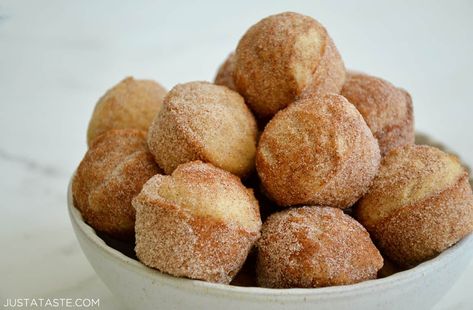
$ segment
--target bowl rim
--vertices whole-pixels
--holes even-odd
[[[82,235],[89,240],[102,255],[122,265],[123,267],[139,273],[157,282],[178,288],[201,292],[206,294],[219,295],[233,294],[247,297],[269,297],[275,299],[286,298],[326,298],[333,295],[342,296],[372,294],[374,290],[384,290],[391,289],[423,277],[428,273],[437,271],[446,267],[455,257],[465,254],[465,250],[473,247],[473,234],[469,234],[457,243],[435,257],[410,269],[396,273],[384,278],[370,280],[354,284],[316,288],[286,288],[280,289],[276,288],[246,287],[215,283],[185,278],[175,277],[146,266],[140,262],[125,255],[119,251],[109,246],[98,236],[93,228],[83,221],[81,214],[75,207],[73,203],[72,188],[73,173],[68,186],[68,209],[72,224],[77,226]]]

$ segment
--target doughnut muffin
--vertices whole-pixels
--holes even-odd
[[[445,153],[434,147],[419,145],[408,145],[391,151],[383,158],[378,175],[369,191],[358,203],[356,209],[356,216],[372,235],[383,253],[394,262],[403,267],[411,267],[435,256],[458,241],[473,230],[473,195],[468,179],[468,174],[455,156]]]
[[[219,67],[217,74],[214,80],[215,85],[220,85],[225,86],[232,90],[236,91],[236,87],[234,83],[233,76],[235,61],[235,57],[233,51],[227,58],[223,64]]]
[[[397,147],[414,143],[414,124],[412,100],[409,94],[404,90],[396,87],[390,83],[382,79],[361,73],[349,72],[345,83],[342,88],[341,93],[350,103],[354,104],[363,117],[370,128],[374,136],[378,141],[382,156],[390,150]]]
[[[169,175],[180,164],[195,160],[201,160],[228,171],[241,177],[249,175],[254,168],[254,164],[256,149],[257,127],[255,119],[240,95],[224,86],[220,86],[205,82],[192,82],[175,86],[164,99],[163,109],[156,117],[149,129],[148,136],[148,143],[150,150],[159,166]]]
[[[380,151],[376,140],[360,114],[344,97],[332,94],[300,100],[278,113],[267,125],[259,141],[256,159],[256,168],[266,193],[280,206],[305,205],[319,205],[343,208],[351,206],[366,192],[378,170],[380,159]]]
[[[288,288],[297,287],[304,288],[351,284],[376,278],[378,270],[383,266],[383,259],[371,240],[368,233],[359,223],[339,209],[327,207],[313,206],[289,209],[271,215],[263,225],[261,238],[257,242],[258,255],[257,260],[257,279],[260,286],[272,288]]]
[[[239,42],[234,55],[235,59],[233,78],[237,90],[243,97],[258,118],[269,119],[277,112],[292,103],[296,98],[331,93],[339,93],[343,85],[345,77],[345,70],[343,62],[332,40],[324,27],[313,18],[296,13],[287,12],[266,17],[250,28],[244,35]]]
[[[89,146],[96,137],[108,130],[129,128],[147,131],[151,122],[162,106],[163,99],[166,94],[166,90],[158,83],[150,80],[136,80],[132,77],[127,77],[104,94],[99,100],[96,105],[88,127],[87,140]]]
[[[146,132],[133,129],[122,129],[120,130],[109,130],[95,139],[80,164],[73,179],[72,190],[75,206],[81,213],[85,221],[95,229],[115,237],[127,239],[133,236],[134,230],[135,212],[130,200],[140,192],[144,183],[153,176],[161,172],[148,150],[146,142]]]
[[[237,177],[228,172],[203,162],[195,161],[179,165],[170,176],[156,175],[145,184],[142,191],[133,201],[136,212],[136,255],[144,264],[175,276],[228,284],[240,269],[255,241],[259,238],[261,225],[258,203],[251,190],[245,188]]]

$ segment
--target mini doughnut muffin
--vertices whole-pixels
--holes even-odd
[[[136,255],[144,264],[175,276],[184,277],[222,283],[229,283],[242,266],[251,248],[260,235],[261,222],[258,203],[251,190],[245,188],[237,177],[228,172],[203,162],[195,161],[178,166],[171,176],[156,175],[145,184],[142,191],[133,201],[136,212]]]
[[[380,159],[380,151],[376,140],[360,114],[343,96],[333,94],[299,100],[278,113],[267,125],[259,141],[256,160],[256,168],[266,192],[279,206],[305,205],[319,205],[343,208],[351,206],[366,192],[378,170]]]
[[[117,129],[132,128],[147,131],[149,126],[157,113],[161,108],[163,99],[166,94],[166,90],[159,84],[150,80],[136,80],[129,76],[123,80],[105,93],[105,95],[99,99],[97,103],[88,127],[87,138],[89,147],[92,142],[97,136],[110,129]]]
[[[410,95],[405,91],[382,79],[361,73],[349,72],[341,93],[350,103],[354,104],[363,117],[378,141],[380,149],[382,155],[386,154],[391,149],[405,145],[414,143],[414,125],[412,101]]]
[[[394,262],[403,267],[411,267],[435,256],[458,241],[473,230],[473,195],[468,179],[468,175],[456,157],[445,153],[434,147],[415,145],[408,145],[391,151],[383,158],[378,175],[369,191],[359,202],[356,209],[356,216],[372,235],[383,253]]]
[[[233,173],[241,177],[249,175],[254,168],[254,164],[256,148],[257,126],[254,117],[239,94],[223,86],[216,85],[206,82],[192,82],[184,84],[179,84],[170,91],[164,100],[163,108],[153,121],[148,133],[148,145],[158,164],[168,175],[180,164],[195,160],[201,160]]]
[[[81,213],[85,221],[95,229],[113,236],[126,239],[133,236],[134,230],[135,211],[131,203],[132,198],[140,192],[144,183],[150,178],[161,171],[154,161],[153,156],[149,153],[146,142],[146,132],[132,129],[122,129],[120,130],[109,130],[95,139],[80,164],[73,179],[72,190],[75,206]]]
[[[367,231],[359,223],[339,209],[327,207],[312,206],[290,209],[271,215],[263,225],[261,238],[257,242],[258,255],[257,260],[257,279],[260,286],[272,288],[287,288],[296,287],[305,288],[352,284],[376,278],[378,270],[383,266],[383,259],[371,240]]]
[[[345,70],[343,62],[332,40],[324,27],[311,17],[291,12],[286,12],[265,18],[250,28],[241,39],[236,49],[233,79],[238,92],[244,96],[246,102],[259,118],[267,119],[294,101],[300,96],[304,97],[329,93],[339,93],[343,85],[345,77]]]
[[[233,76],[235,62],[235,58],[234,53],[231,53],[227,58],[225,61],[219,68],[216,76],[214,82],[216,85],[220,85],[225,86],[232,90],[236,91],[236,87],[234,83]]]

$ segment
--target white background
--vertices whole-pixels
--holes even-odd
[[[408,90],[413,96],[417,129],[427,133],[450,146],[468,163],[473,164],[472,81],[473,57],[473,1],[240,1],[128,1],[0,1],[0,304],[8,297],[101,297],[101,309],[119,309],[111,294],[96,276],[78,247],[66,213],[66,189],[69,177],[86,151],[86,127],[95,102],[105,91],[127,75],[155,79],[170,89],[176,83],[194,80],[212,80],[218,67],[248,27],[269,14],[290,10],[313,16],[325,25],[339,49],[348,67],[382,77]],[[436,309],[472,309],[473,264]]]

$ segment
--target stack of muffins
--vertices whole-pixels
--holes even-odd
[[[98,231],[123,240],[135,240],[136,257],[146,265],[175,276],[229,284],[235,277],[251,253],[255,255],[256,284],[272,288],[315,287],[350,284],[376,278],[385,258],[402,268],[409,268],[433,257],[457,242],[473,230],[473,196],[467,173],[457,158],[433,147],[414,144],[414,126],[412,100],[407,92],[380,78],[346,70],[337,48],[324,27],[311,17],[288,12],[267,17],[250,28],[218,71],[214,84],[207,82],[191,82],[177,85],[168,92],[156,82],[127,78],[108,91],[97,104],[88,127],[88,150],[78,168],[72,186],[74,202],[86,222]]]

